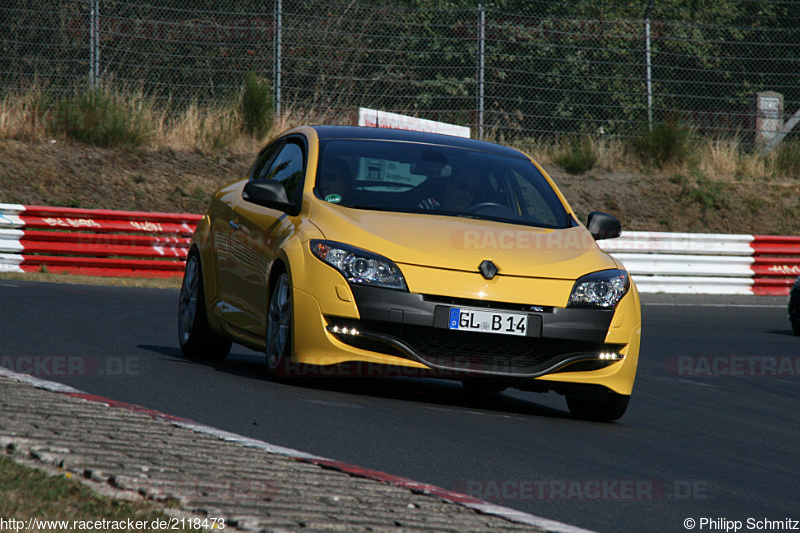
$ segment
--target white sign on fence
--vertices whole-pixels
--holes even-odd
[[[388,112],[365,108],[359,108],[358,117],[358,126],[374,127],[409,130],[444,134],[468,138],[471,136],[469,127],[460,126],[447,123],[424,119],[417,118]]]

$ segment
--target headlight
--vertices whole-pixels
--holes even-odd
[[[400,270],[393,262],[386,258],[345,244],[329,241],[312,240],[310,244],[314,255],[336,269],[352,284],[368,285],[401,290],[407,290],[407,286]]]
[[[630,286],[627,272],[619,269],[611,269],[597,272],[583,276],[576,281],[569,298],[568,307],[587,307],[607,309],[613,309],[624,295]]]

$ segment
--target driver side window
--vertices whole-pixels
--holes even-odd
[[[254,163],[250,173],[249,180],[251,181],[265,178],[265,175],[269,169],[269,164],[270,162],[283,144],[282,142],[277,142],[270,145],[261,152]]]
[[[289,201],[295,205],[299,205],[302,194],[302,188],[305,172],[305,150],[298,140],[290,139],[284,143],[277,143],[264,150],[260,155],[253,168],[250,180],[272,179],[282,183]]]

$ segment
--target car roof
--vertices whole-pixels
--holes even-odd
[[[406,130],[372,127],[347,126],[319,125],[312,127],[317,133],[320,140],[342,139],[377,140],[424,143],[489,152],[514,157],[528,159],[525,154],[515,149],[484,141],[474,139],[441,134]]]

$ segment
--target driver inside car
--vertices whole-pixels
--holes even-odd
[[[328,163],[321,172],[317,182],[317,188],[320,195],[325,201],[332,203],[340,203],[345,195],[347,195],[350,184],[350,170],[347,162],[342,159],[337,157],[330,161]]]
[[[466,169],[448,178],[444,182],[444,190],[440,197],[430,197],[425,199],[419,203],[419,207],[430,210],[437,209],[449,211],[463,211],[480,200],[478,193],[480,185],[481,178],[479,173],[473,169]]]

